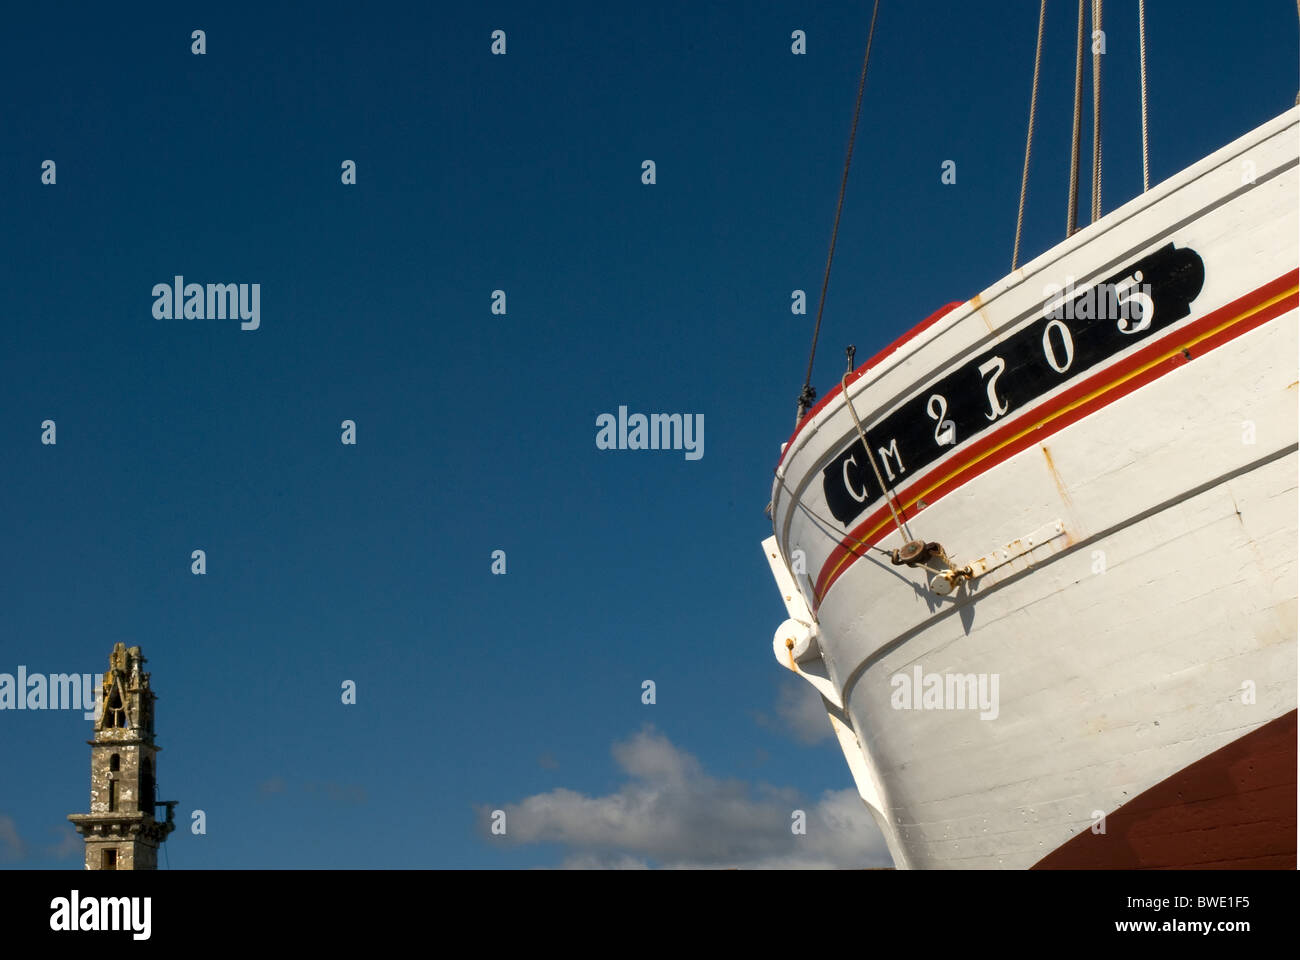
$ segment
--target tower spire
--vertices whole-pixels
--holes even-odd
[[[139,646],[127,648],[121,641],[114,646],[102,682],[102,709],[97,712],[91,755],[90,813],[67,816],[85,840],[85,868],[93,870],[156,870],[158,847],[174,828],[170,804],[164,822],[155,818],[155,787],[157,746],[154,740],[154,702],[156,698],[150,687],[150,674],[142,670],[145,660]]]

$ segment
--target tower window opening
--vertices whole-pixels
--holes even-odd
[[[126,713],[118,686],[114,685],[108,702],[106,706],[107,716],[107,721],[104,725],[110,728],[123,728],[127,727]]]
[[[110,848],[102,851],[101,867],[105,870],[117,870],[117,852],[115,848]]]
[[[111,755],[109,767],[110,771],[120,771],[120,755],[115,753]]]

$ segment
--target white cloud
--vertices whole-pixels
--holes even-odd
[[[47,847],[46,852],[50,857],[56,859],[81,858],[84,853],[84,840],[68,822],[57,827],[51,828],[51,832],[57,835],[59,839],[56,843]]]
[[[522,844],[555,844],[565,849],[565,867],[767,868],[886,867],[891,862],[882,836],[855,790],[829,791],[809,802],[797,790],[716,778],[707,773],[696,758],[675,746],[664,736],[648,729],[614,745],[613,756],[628,778],[613,794],[592,797],[561,787],[505,806],[507,835],[491,838]],[[792,812],[798,808],[806,813],[806,835],[792,834]],[[484,832],[488,834],[489,808],[480,809]]]
[[[810,684],[792,676],[780,685],[776,707],[776,711],[783,724],[783,729],[799,741],[810,744],[832,737],[833,731],[822,698]]]
[[[815,744],[827,740],[833,740],[833,732],[821,697],[811,685],[791,674],[781,673],[773,712],[751,711],[751,716],[759,726],[776,732],[787,738],[806,744]]]
[[[6,815],[0,815],[0,862],[9,862],[23,860],[26,854],[25,846],[18,833],[16,825],[13,819]]]

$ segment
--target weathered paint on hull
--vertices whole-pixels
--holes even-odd
[[[804,422],[784,453],[772,494],[775,542],[816,624],[814,654],[793,665],[816,679],[854,776],[900,867],[1028,867],[1086,848],[1090,866],[1133,866],[1122,844],[1086,841],[1112,835],[1114,817],[1124,829],[1135,800],[1296,710],[1298,110],[1289,111],[1118,210],[926,328],[848,387],[873,448],[897,474],[892,488],[915,538],[941,542],[958,567],[1016,540],[1023,553],[945,598],[929,590],[927,572],[891,564],[881,550],[902,546],[883,499],[846,520],[837,467],[857,435],[842,395]],[[893,438],[878,432],[900,410],[1045,321],[1044,288],[1070,277],[1080,289],[1173,242],[1176,249],[1195,251],[1205,268],[1187,316],[1071,377],[1059,327],[1042,355],[1066,368],[1058,386],[1009,404],[1023,368],[987,394],[988,414],[1009,407],[985,432],[943,450],[941,458],[907,473],[909,456],[885,452]],[[922,675],[998,678],[996,715],[966,708],[899,709],[900,678]],[[1295,819],[1272,817],[1275,841],[1262,862],[1294,862]],[[1261,848],[1258,837],[1216,849],[1224,862],[1246,862]],[[842,467],[853,500],[866,493],[865,474]],[[1060,521],[1061,532],[1031,545],[1023,539]],[[1195,836],[1176,848],[1191,862],[1198,848]],[[1106,835],[1091,832],[1107,816]]]

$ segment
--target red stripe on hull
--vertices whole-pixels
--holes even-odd
[[[1105,834],[1094,834],[1088,828],[1035,864],[1034,869],[1296,869],[1297,714],[1294,710],[1199,760],[1105,816]]]
[[[1064,391],[1051,402],[1008,422],[987,437],[975,442],[961,457],[970,464],[937,488],[923,494],[931,505],[981,474],[1058,431],[1191,361],[1180,353],[1110,389],[1008,444],[1007,439],[1024,430],[1027,423],[1047,417],[1111,381],[1141,367],[1176,344],[1192,340],[1235,314],[1252,309],[1294,286],[1299,273],[1293,270],[1159,340],[1150,343],[1129,358],[1088,377]],[[814,585],[814,612],[835,582],[868,549],[893,531],[888,504],[883,505],[858,524],[827,558]],[[1201,341],[1194,348],[1198,357],[1297,307],[1297,298],[1294,294]],[[954,469],[949,463],[896,490],[904,518],[914,520],[918,514],[910,509],[915,499],[911,491],[923,490],[936,474]]]

